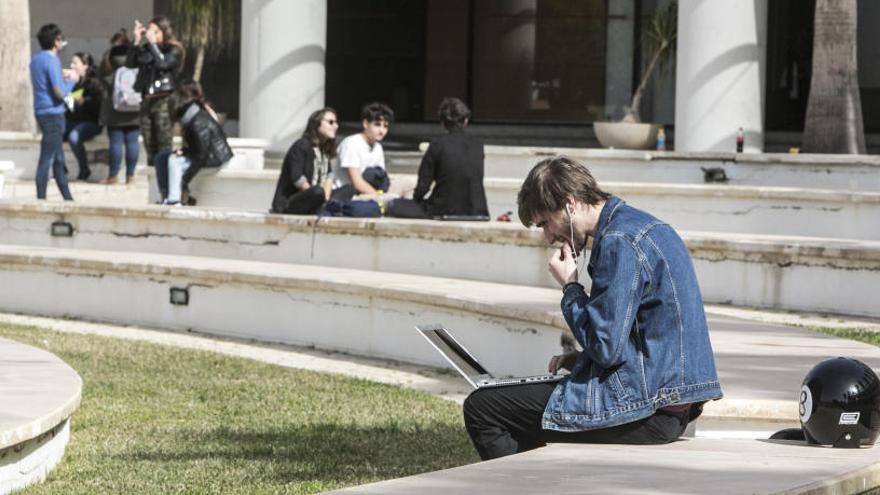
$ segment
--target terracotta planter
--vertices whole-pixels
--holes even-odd
[[[619,149],[655,149],[657,134],[660,127],[658,124],[615,122],[594,122],[594,131],[599,142],[603,147]]]

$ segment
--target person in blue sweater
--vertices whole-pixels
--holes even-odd
[[[45,200],[50,168],[54,174],[55,180],[63,198],[69,201],[73,200],[68,184],[65,165],[63,146],[63,139],[65,127],[65,108],[64,99],[70,92],[77,79],[77,75],[72,72],[63,72],[58,53],[66,44],[61,30],[56,24],[48,24],[41,27],[37,35],[38,41],[42,50],[33,56],[30,65],[30,72],[33,91],[34,113],[42,134],[39,158],[36,175],[37,198]]]

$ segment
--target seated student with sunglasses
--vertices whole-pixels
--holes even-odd
[[[318,212],[330,196],[332,181],[330,174],[330,162],[336,155],[336,137],[338,123],[335,110],[328,107],[313,112],[309,118],[303,135],[291,145],[284,158],[271,208],[272,213],[313,215]]]

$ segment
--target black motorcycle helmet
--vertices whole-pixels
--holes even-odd
[[[799,411],[801,424],[807,443],[846,448],[857,448],[861,446],[873,446],[880,433],[880,379],[872,369],[860,361],[849,358],[839,357],[826,360],[818,364],[807,374],[802,385],[799,400]]]

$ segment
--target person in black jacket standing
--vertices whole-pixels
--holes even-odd
[[[217,121],[217,117],[204,97],[199,84],[195,82],[186,82],[181,85],[174,97],[175,104],[174,119],[180,122],[184,147],[173,152],[160,152],[156,157],[156,174],[160,192],[164,199],[164,204],[190,204],[188,196],[188,184],[201,168],[218,168],[233,158],[233,153],[222,128]]]
[[[173,128],[171,120],[170,96],[175,90],[185,52],[182,46],[175,38],[169,20],[162,15],[151,20],[146,27],[136,20],[134,30],[134,43],[128,54],[125,67],[138,68],[138,73],[134,88],[142,93],[143,99],[140,112],[140,129],[147,155],[147,165],[152,166],[157,152],[172,150],[172,137]]]
[[[336,156],[336,145],[335,140],[338,127],[336,112],[331,108],[325,108],[311,113],[303,136],[292,144],[285,156],[272,203],[271,212],[289,214],[316,214],[330,196],[332,181],[329,177],[330,169],[330,161]]]
[[[438,114],[447,134],[432,140],[424,155],[419,168],[418,181],[411,200],[403,198],[392,200],[386,207],[386,215],[407,218],[442,218],[447,216],[480,220],[488,220],[488,208],[483,184],[484,170],[484,154],[483,143],[477,138],[465,132],[471,113],[469,108],[458,98],[446,97],[440,104]]]

